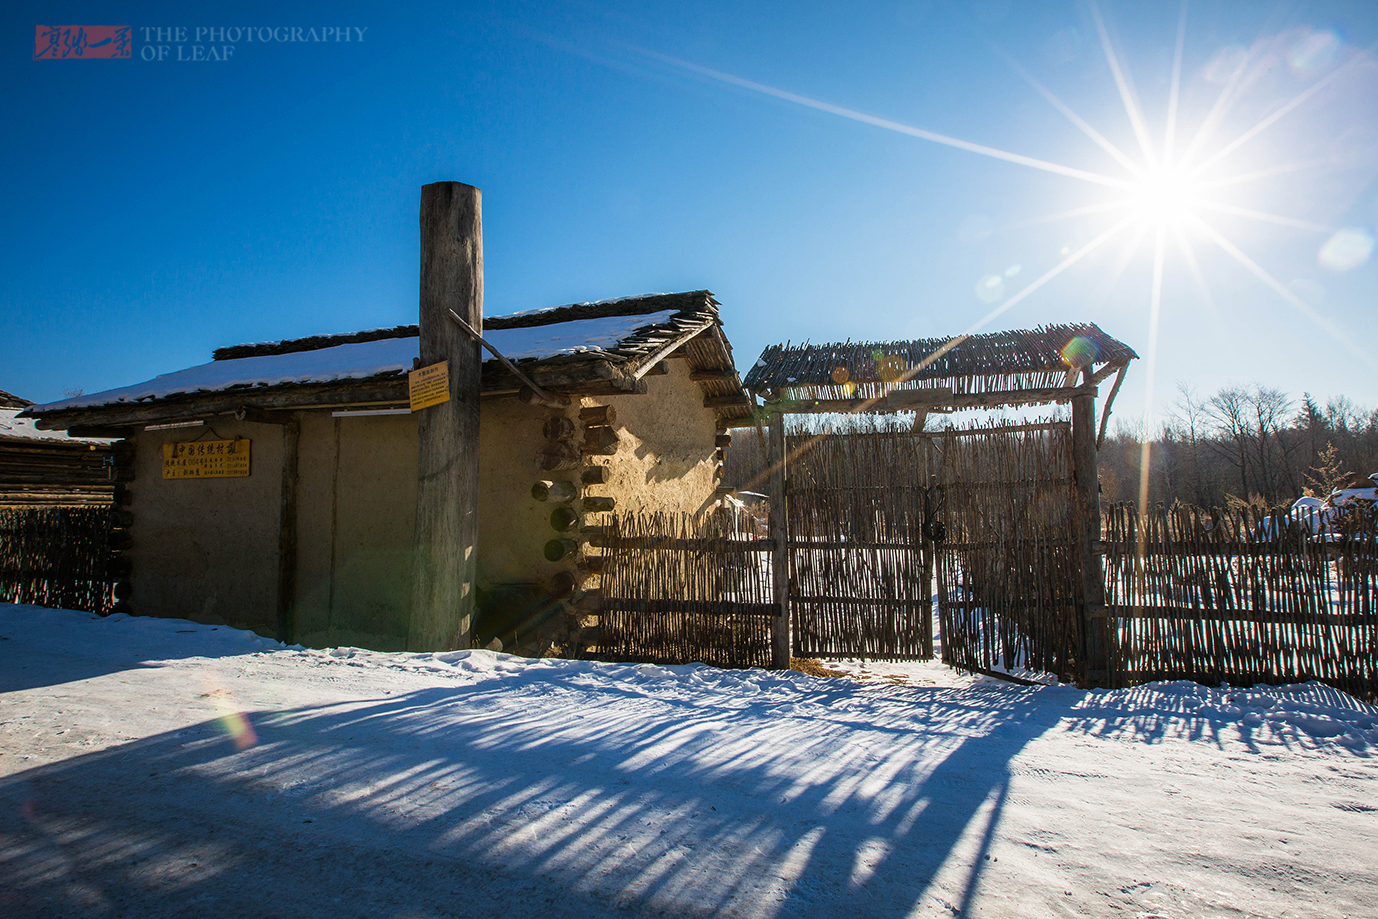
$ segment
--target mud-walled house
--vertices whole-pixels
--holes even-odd
[[[312,646],[352,645],[388,651],[407,647],[417,524],[419,414],[413,408],[419,357],[418,326],[220,348],[212,362],[160,376],[148,382],[29,408],[23,413],[48,430],[122,438],[129,461],[119,466],[131,500],[124,610],[246,628]],[[491,357],[482,363],[478,438],[477,579],[479,611],[472,642],[537,654],[554,643],[578,641],[581,599],[595,586],[603,560],[590,547],[609,513],[625,510],[701,513],[715,502],[728,423],[751,413],[711,292],[697,291],[585,303],[483,320],[481,335],[520,372]]]

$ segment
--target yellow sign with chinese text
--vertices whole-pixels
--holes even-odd
[[[443,361],[410,372],[408,377],[410,408],[413,412],[442,403],[448,402],[450,398],[447,361]]]
[[[175,479],[235,477],[246,477],[250,475],[250,440],[246,438],[237,438],[233,440],[215,440],[169,443],[163,445],[163,479]]]

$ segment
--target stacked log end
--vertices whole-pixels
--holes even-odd
[[[536,500],[542,502],[570,502],[578,497],[579,489],[574,483],[568,481],[554,480],[542,480],[533,484],[531,491],[532,497]]]
[[[584,454],[589,455],[610,456],[616,454],[620,440],[616,430],[609,426],[585,426],[582,447]]]
[[[716,431],[714,441],[715,449],[713,454],[714,470],[712,476],[715,486],[721,481],[724,475],[726,450],[731,444],[732,436],[728,429],[720,423]],[[715,497],[722,497],[718,493]],[[721,492],[721,487],[716,490]]]
[[[553,536],[541,548],[546,561],[557,568],[544,580],[546,592],[565,609],[568,628],[554,640],[554,647],[579,656],[595,644],[602,602],[601,577],[609,560],[605,554],[588,552],[607,547],[610,529],[599,516],[616,510],[615,496],[588,493],[588,488],[611,484],[611,467],[599,458],[614,456],[620,447],[616,410],[612,405],[591,405],[578,409],[578,422],[564,413],[551,414],[543,423],[542,432],[547,442],[540,455],[540,467],[547,472],[580,471],[576,482],[555,476],[535,482],[530,490],[534,500],[555,505],[548,516]]]

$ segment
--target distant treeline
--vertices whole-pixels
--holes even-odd
[[[1212,395],[1204,396],[1179,383],[1178,395],[1160,429],[1148,433],[1142,426],[1118,424],[1102,445],[1099,463],[1103,502],[1138,501],[1145,440],[1149,440],[1148,502],[1183,503],[1201,506],[1248,504],[1274,506],[1307,494],[1323,496],[1335,488],[1356,484],[1378,469],[1378,411],[1359,406],[1342,396],[1321,406],[1307,393],[1299,400],[1279,390],[1259,385],[1227,387]]]

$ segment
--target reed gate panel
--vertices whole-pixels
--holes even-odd
[[[937,546],[937,594],[943,662],[965,670],[1015,669],[1052,673],[1065,681],[1078,675],[1082,656],[1081,575],[1075,518],[1077,503],[1073,474],[1071,424],[1056,422],[982,427],[933,435],[935,462],[942,499],[938,516],[946,533]]]
[[[925,485],[932,451],[930,438],[899,429],[817,434],[798,432],[787,437],[786,521],[793,653],[797,656],[910,660],[933,658],[933,641],[930,581],[925,563],[922,531]]]

